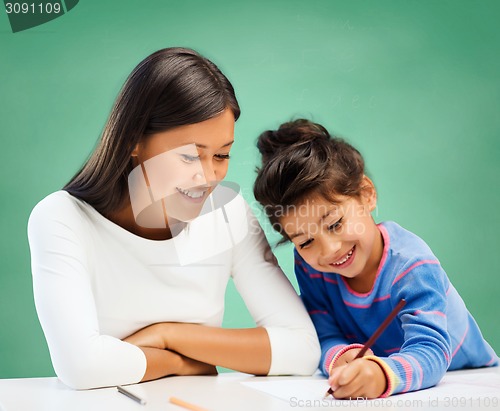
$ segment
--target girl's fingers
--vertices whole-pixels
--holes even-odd
[[[360,361],[354,361],[349,364],[343,367],[343,368],[339,374],[337,380],[337,384],[340,386],[349,385],[355,379],[357,375],[359,375],[362,369],[362,365]]]
[[[357,376],[354,380],[351,380],[349,384],[340,386],[334,391],[333,396],[338,399],[345,398],[351,398],[355,399],[361,396],[360,394],[363,392],[363,380]]]
[[[341,366],[335,369],[329,379],[329,383],[334,393],[334,398],[344,398],[349,396],[349,394],[352,390],[358,388],[352,384],[352,380],[355,378],[358,367],[353,367],[354,363],[351,364],[343,366]]]
[[[333,369],[328,380],[328,382],[333,390],[337,389],[339,385],[338,380],[343,371],[346,367],[346,365],[342,365]]]
[[[362,396],[367,382],[363,373],[363,361],[354,361],[346,366],[340,367],[338,372],[336,374],[332,373],[332,378],[331,385],[334,392],[334,398],[357,398]]]
[[[359,359],[344,367],[336,374],[332,376],[331,386],[334,391],[334,398],[362,398],[360,397],[376,398],[382,394],[385,389],[386,381],[385,376],[379,366],[375,363],[369,360]]]

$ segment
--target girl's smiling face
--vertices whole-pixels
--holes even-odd
[[[376,192],[372,182],[365,176],[362,183],[363,189],[360,197],[337,196],[338,202],[334,203],[318,195],[313,196],[294,207],[289,207],[286,214],[279,220],[284,231],[304,260],[316,270],[324,272],[337,273],[343,276],[354,290],[363,293],[371,290],[382,255],[383,247],[382,237],[371,215],[376,205]]]

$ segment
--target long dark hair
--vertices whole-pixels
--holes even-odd
[[[263,207],[274,229],[280,233],[287,239],[280,223],[280,219],[289,207],[298,205],[311,195],[319,195],[332,202],[337,202],[338,195],[356,197],[361,194],[361,185],[364,174],[364,161],[359,151],[342,139],[337,137],[332,137],[326,129],[319,124],[303,119],[299,119],[281,125],[278,130],[269,130],[262,133],[258,139],[257,146],[262,156],[262,166],[258,170],[258,174],[254,186],[254,197]]]
[[[131,153],[141,140],[151,134],[168,130],[178,126],[197,123],[207,120],[219,114],[228,108],[232,111],[236,121],[241,113],[232,85],[216,65],[193,50],[185,48],[166,48],[152,54],[139,63],[128,77],[115,102],[99,143],[89,159],[70,181],[62,188],[74,196],[87,202],[105,216],[119,209],[123,204],[128,192],[128,176],[132,169]]]

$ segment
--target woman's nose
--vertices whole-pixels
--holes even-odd
[[[208,160],[202,164],[205,177],[207,184],[217,183],[224,179],[225,175],[227,171],[227,165],[222,162],[215,160]]]
[[[202,162],[198,170],[197,169],[194,175],[193,174],[193,179],[197,185],[208,184],[212,183],[217,180],[217,175],[215,167],[208,161],[204,161],[206,162]]]

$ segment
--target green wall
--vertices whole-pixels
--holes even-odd
[[[357,146],[365,157],[369,171],[380,193],[376,221],[392,219],[423,237],[430,244],[494,348],[500,353],[500,331],[496,310],[500,310],[499,234],[500,120],[500,3],[496,0],[303,1],[129,0],[82,0],[70,13],[40,26],[13,34],[4,10],[0,11],[0,131],[2,159],[0,163],[0,378],[54,375],[46,344],[34,310],[26,229],[27,218],[36,202],[65,183],[89,155],[101,131],[113,101],[126,76],[143,57],[160,48],[180,45],[195,48],[217,63],[234,84],[242,109],[228,179],[239,182],[247,199],[252,202],[251,189],[258,157],[253,144],[259,132],[291,118],[304,116],[322,123]],[[226,326],[251,326],[251,319],[232,286],[228,287]],[[279,261],[294,282],[290,246],[277,249]]]

